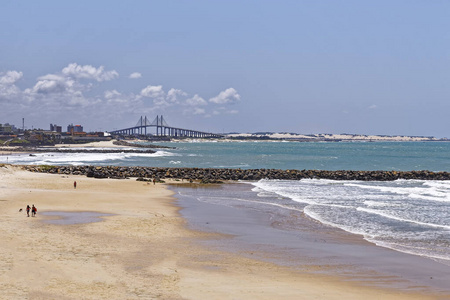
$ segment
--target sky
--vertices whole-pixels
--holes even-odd
[[[161,114],[170,126],[217,133],[250,132],[334,133],[450,137],[450,17],[450,1],[381,0],[373,1],[300,0],[290,1],[243,0],[211,1],[100,1],[16,1],[0,0],[0,123],[9,123],[21,127],[23,117],[27,128],[49,129],[50,123],[66,128],[68,124],[81,124],[86,131],[109,131],[135,126],[141,116],[152,120]]]

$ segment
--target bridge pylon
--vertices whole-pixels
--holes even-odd
[[[147,135],[147,127],[156,127],[156,136],[188,137],[199,138],[212,137],[219,138],[224,136],[217,134],[211,133],[193,130],[172,127],[167,123],[162,114],[160,117],[158,114],[151,124],[146,116],[141,116],[138,121],[134,127],[127,128],[113,131],[109,132],[112,134],[131,135]]]

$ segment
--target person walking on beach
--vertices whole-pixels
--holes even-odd
[[[35,217],[37,210],[35,206],[34,205],[33,203],[32,208],[32,217]]]
[[[26,208],[27,216],[28,217],[29,217],[29,213],[31,208],[30,207],[28,204]]]
[[[74,183],[74,189],[76,189],[77,184],[75,180]]]

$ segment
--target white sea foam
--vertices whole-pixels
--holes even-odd
[[[438,184],[434,183],[429,183],[425,181],[413,180],[409,181],[403,180],[399,180],[388,185],[381,185],[362,183],[345,183],[346,186],[350,187],[354,187],[362,189],[370,190],[374,192],[379,192],[391,194],[404,195],[414,199],[420,199],[430,201],[450,202],[450,187],[445,183]],[[405,186],[405,183],[417,185],[415,186]]]
[[[446,260],[450,260],[449,240],[450,236],[450,207],[449,200],[450,184],[446,182],[411,180],[400,180],[392,182],[374,182],[340,181],[308,179],[295,181],[262,180],[253,184],[255,192],[264,197],[274,193],[296,202],[309,204],[303,208],[306,215],[324,224],[342,229],[351,233],[363,235],[366,240],[399,251]]]
[[[368,233],[364,231],[357,227],[348,226],[344,225],[340,225],[328,220],[318,213],[313,210],[313,205],[309,205],[304,208],[304,213],[308,216],[324,224],[329,226],[338,228],[343,230],[354,234],[363,235],[363,236],[367,234]]]
[[[399,205],[394,203],[388,202],[378,201],[368,200],[367,201],[363,201],[364,204],[369,207],[386,207],[397,206]]]
[[[277,194],[272,192],[266,191],[263,189],[258,187],[254,187],[252,190],[252,191],[257,193],[258,196],[264,198],[277,197]]]
[[[427,226],[431,227],[440,228],[448,230],[450,230],[450,226],[443,225],[430,223],[422,222],[416,220],[401,218],[397,216],[387,213],[376,210],[366,208],[358,207],[357,210],[372,214],[375,214],[383,217],[402,222],[406,222],[415,224],[423,226]]]
[[[450,181],[425,181],[424,180],[423,185],[433,187],[439,188],[447,190],[450,190]]]
[[[18,164],[43,165],[51,164],[56,165],[68,165],[101,164],[116,161],[124,161],[137,158],[152,158],[176,156],[181,156],[180,154],[164,151],[158,151],[154,153],[126,153],[122,152],[118,153],[59,153],[55,152],[45,153],[37,153],[32,155],[26,154],[19,154],[8,156],[0,156],[0,162]]]
[[[237,165],[223,165],[213,166],[213,168],[245,168],[250,166],[247,164],[239,164]]]
[[[303,212],[303,210],[302,209],[291,206],[285,205],[275,202],[262,202],[249,199],[232,197],[213,197],[210,196],[206,197],[198,197],[197,200],[204,202],[223,205],[232,207],[233,206],[233,202],[243,202],[256,204],[261,205],[265,205],[277,207],[289,210],[300,211],[298,212]]]
[[[149,155],[152,157],[160,157],[173,156],[177,157],[178,156],[182,156],[182,155],[177,153],[166,151],[158,151],[152,154]]]

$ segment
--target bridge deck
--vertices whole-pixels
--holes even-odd
[[[152,127],[156,127],[156,136],[162,136],[185,137],[223,137],[223,135],[193,130],[174,127],[168,126],[162,115],[156,117],[154,121],[151,124],[146,116],[144,117],[141,116],[136,126],[131,127],[123,129],[111,131],[110,133],[113,134],[134,135],[138,134],[143,135],[147,135],[147,128]]]
[[[147,128],[152,127],[156,127],[156,136],[162,136],[185,137],[223,137],[223,135],[218,134],[186,129],[174,127],[166,126],[147,125],[143,126],[136,126],[118,130],[112,131],[108,133],[114,134],[133,135],[138,134],[142,134],[147,135]]]

